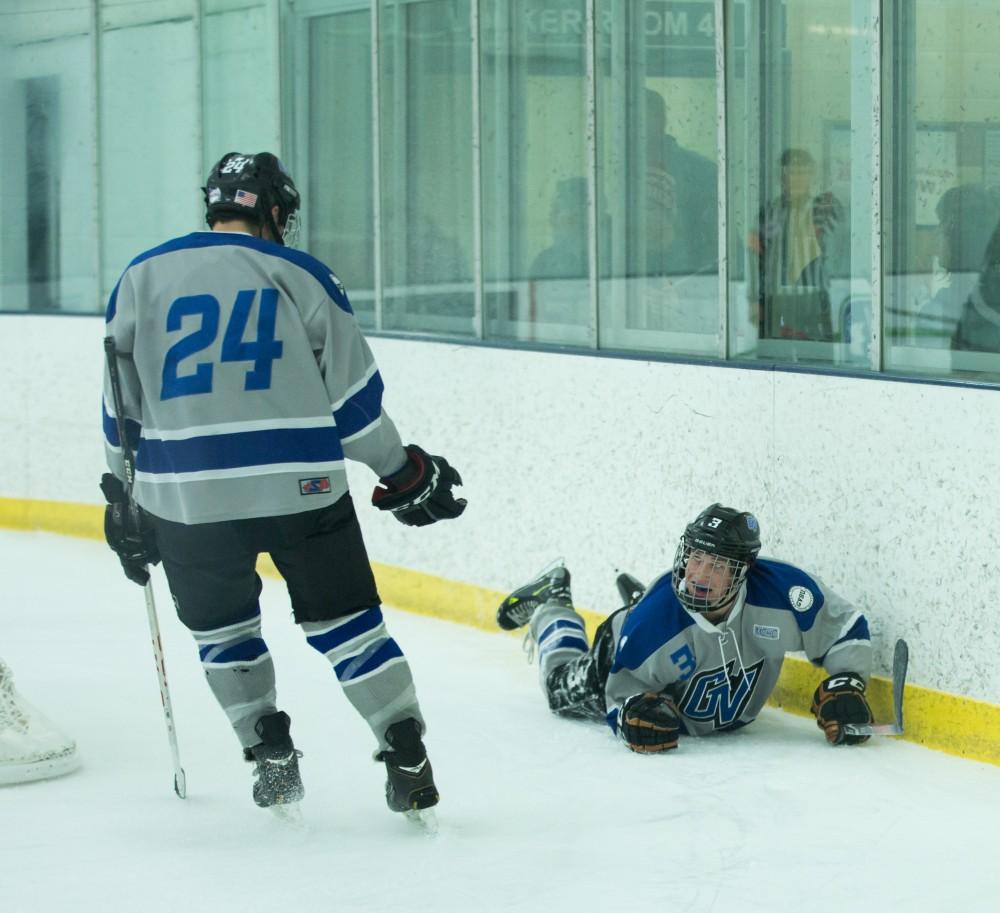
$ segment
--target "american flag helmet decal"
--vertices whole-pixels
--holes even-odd
[[[234,202],[252,209],[256,206],[258,198],[257,194],[251,192],[243,189],[237,189],[234,195]]]

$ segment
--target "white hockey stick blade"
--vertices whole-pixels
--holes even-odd
[[[846,735],[857,736],[894,736],[903,734],[903,730],[894,723],[890,724],[842,724],[841,728]]]
[[[438,832],[438,820],[434,808],[426,808],[424,809],[413,809],[403,812],[403,816],[428,836],[435,836]]]
[[[892,671],[894,723],[889,724],[842,724],[843,731],[846,735],[857,736],[896,736],[904,734],[903,717],[903,702],[908,664],[908,645],[904,640],[900,639],[895,644]]]

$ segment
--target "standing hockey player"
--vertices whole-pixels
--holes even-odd
[[[797,566],[758,557],[761,545],[756,517],[715,503],[687,526],[677,548],[672,571],[661,576],[647,590],[623,574],[618,587],[631,603],[612,614],[598,627],[593,646],[588,646],[583,619],[572,607],[569,572],[560,562],[508,596],[497,611],[500,628],[511,630],[526,625],[539,653],[541,683],[553,713],[574,718],[604,720],[633,752],[658,752],[677,747],[679,734],[700,735],[740,728],[755,719],[775,686],[786,652],[802,650],[815,665],[822,665],[830,675],[816,688],[811,709],[830,744],[855,744],[868,738],[844,733],[841,725],[873,722],[865,691],[872,660],[868,625],[865,616]]]
[[[129,579],[145,585],[147,564],[162,560],[179,619],[194,635],[209,685],[256,770],[252,798],[263,807],[295,803],[304,795],[288,715],[277,707],[273,662],[261,634],[257,556],[268,552],[287,584],[293,613],[309,644],[328,658],[349,701],[372,728],[387,772],[386,800],[393,811],[412,812],[434,806],[439,799],[422,738],[425,728],[407,660],[383,623],[379,598],[347,483],[344,457],[363,462],[379,476],[372,503],[407,525],[420,526],[461,515],[466,503],[451,493],[462,480],[445,459],[402,442],[382,403],[383,382],[341,284],[326,265],[290,247],[300,200],[292,179],[274,155],[228,153],[212,168],[204,190],[209,228],[167,242],[134,258],[111,294],[105,321],[117,351],[129,448],[135,449],[134,499],[141,508],[138,530],[129,515],[109,372],[104,373],[104,430],[109,468],[100,485],[107,499],[105,532]]]

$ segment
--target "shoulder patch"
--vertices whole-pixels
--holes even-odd
[[[792,615],[801,631],[808,631],[812,626],[818,613],[825,603],[824,593],[819,583],[806,572],[795,566],[771,559],[759,559],[752,568],[748,576],[747,593],[747,602],[753,605],[786,611]]]
[[[789,589],[788,594],[789,602],[794,610],[800,612],[806,612],[812,607],[814,600],[813,594],[807,587],[799,585],[794,585]]]

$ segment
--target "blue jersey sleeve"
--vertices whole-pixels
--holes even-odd
[[[615,673],[623,669],[636,669],[665,644],[694,622],[690,615],[684,610],[673,591],[670,573],[660,578],[631,611],[623,624],[611,672]]]

